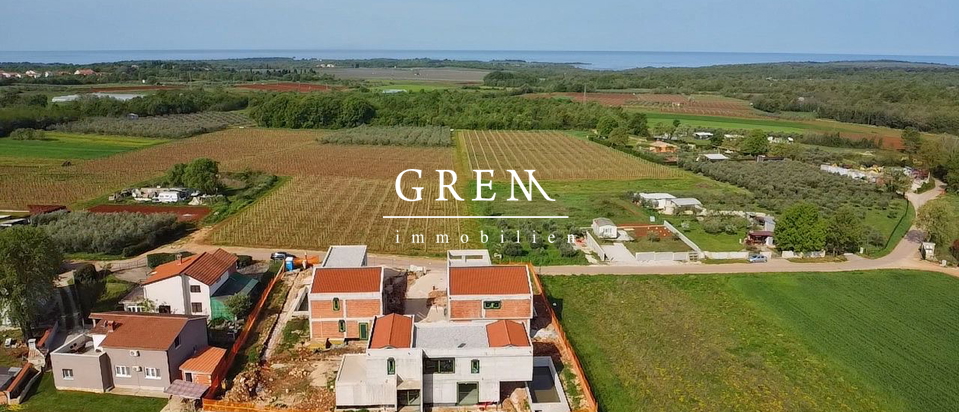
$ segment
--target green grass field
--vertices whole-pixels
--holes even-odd
[[[370,87],[371,90],[381,90],[379,91],[394,89],[406,90],[410,92],[430,91],[451,89],[461,87],[459,85],[448,83],[389,83]]]
[[[14,140],[6,138],[0,140],[0,152],[4,157],[36,159],[78,160],[104,157],[167,142],[163,139],[134,137],[72,134],[49,132],[46,135],[49,140]]]
[[[691,276],[556,276],[542,279],[584,367],[603,411],[952,411],[959,402],[959,317],[959,280],[942,274],[916,271],[887,270],[828,274],[705,275]]]
[[[14,410],[28,412],[91,412],[112,411],[135,412],[159,412],[167,403],[167,399],[135,396],[129,396],[68,391],[60,391],[55,388],[51,373],[47,372],[43,374],[41,379],[28,395],[26,402],[14,408],[10,407],[1,410]]]

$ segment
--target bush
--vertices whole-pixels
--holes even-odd
[[[14,140],[47,140],[45,133],[43,130],[20,128],[22,129],[17,129],[10,133],[10,138]]]
[[[253,262],[253,257],[249,255],[237,255],[237,267],[240,268],[246,267],[252,264]]]
[[[959,260],[959,239],[958,239],[954,241],[950,247],[950,251],[953,257]]]
[[[646,236],[647,240],[651,241],[652,242],[658,242],[661,240],[661,236],[656,232],[654,231],[649,231]]]
[[[513,257],[522,256],[524,251],[522,246],[518,243],[510,242],[503,245],[502,252],[504,256],[511,256]]]
[[[574,257],[578,255],[579,251],[574,246],[566,242],[562,242],[558,248],[559,252],[562,257]]]
[[[252,307],[253,303],[249,295],[243,294],[236,294],[226,299],[225,304],[232,314],[238,319],[242,319],[248,314]]]
[[[154,268],[160,265],[176,260],[178,255],[183,258],[185,258],[193,255],[193,252],[184,251],[179,253],[155,253],[146,255],[147,260],[147,264],[150,269]]]

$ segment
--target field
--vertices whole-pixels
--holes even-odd
[[[170,206],[148,205],[121,205],[103,204],[92,207],[87,210],[93,213],[115,213],[124,212],[150,214],[163,213],[171,213],[178,214],[178,221],[200,221],[210,213],[210,208],[202,206]]]
[[[345,144],[380,145],[409,146],[434,146],[441,147],[453,145],[450,128],[441,126],[425,127],[391,126],[376,126],[372,127],[363,125],[355,128],[338,130],[324,136],[321,141],[325,143]]]
[[[387,90],[405,90],[409,92],[418,92],[450,89],[460,87],[459,85],[447,83],[389,83],[370,87],[370,89],[382,91]]]
[[[458,215],[467,213],[467,204],[455,201],[439,202],[435,201],[437,187],[434,180],[431,184],[423,184],[423,201],[406,203],[395,194],[393,180],[307,176],[295,178],[289,183],[261,199],[247,210],[217,226],[207,240],[216,244],[274,247],[295,250],[299,249],[322,250],[337,244],[367,244],[371,251],[402,254],[439,254],[450,248],[474,247],[479,234],[470,221],[457,219],[383,219],[387,215]],[[449,244],[436,244],[436,234],[449,234]],[[412,234],[424,234],[426,243],[412,243]],[[463,244],[457,239],[462,233],[471,237],[471,243]],[[406,184],[404,191],[411,195],[412,181]]]
[[[182,85],[155,85],[141,84],[139,85],[132,85],[126,86],[122,85],[112,86],[97,86],[89,88],[83,88],[84,91],[91,92],[112,92],[135,91],[147,90],[151,91],[162,90],[174,90],[186,87]]]
[[[232,126],[253,126],[253,121],[243,114],[236,112],[204,112],[200,113],[144,117],[136,119],[130,119],[123,117],[98,117],[88,118],[57,126],[58,130],[69,132],[126,135],[149,137],[182,138],[219,130]]]
[[[0,158],[9,159],[8,165],[25,164],[14,160],[23,158],[38,159],[72,160],[101,158],[166,142],[166,140],[137,137],[89,135],[51,132],[46,132],[46,140],[13,140],[8,138],[0,139]],[[26,164],[30,164],[29,160]]]
[[[662,178],[680,177],[684,174],[677,169],[658,165],[562,132],[520,131],[495,131],[468,131],[459,133],[469,170],[488,169],[494,170],[494,176],[507,176],[506,170],[512,169],[525,176],[522,170],[535,169],[537,180],[591,180]]]
[[[559,276],[542,279],[564,326],[585,367],[602,410],[611,412],[643,410],[660,411],[951,411],[959,402],[959,382],[955,379],[959,364],[959,322],[954,315],[959,297],[959,280],[937,273],[889,270],[832,274],[705,275],[665,277]]]
[[[609,92],[597,93],[580,93],[568,92],[566,93],[550,93],[528,94],[523,96],[531,98],[565,98],[581,102],[594,102],[609,106],[629,106],[651,111],[695,115],[728,116],[735,117],[758,118],[763,117],[762,113],[752,108],[749,102],[742,100],[710,95],[691,95],[635,93],[613,93]]]
[[[300,92],[315,92],[330,91],[334,89],[333,87],[327,85],[306,83],[282,82],[276,83],[239,84],[233,87],[244,89],[263,91],[268,91],[287,92],[291,91]]]

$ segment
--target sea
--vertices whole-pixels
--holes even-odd
[[[529,62],[570,63],[586,69],[607,70],[618,70],[647,67],[700,67],[717,65],[788,62],[876,61],[881,60],[939,64],[959,66],[959,56],[870,55],[860,54],[759,53],[715,52],[602,51],[535,51],[451,50],[234,50],[111,50],[89,51],[0,51],[0,62],[19,62],[84,64],[138,60],[206,60],[250,58],[284,57],[300,59],[335,60],[384,58],[401,59],[421,58],[477,61],[520,60]]]

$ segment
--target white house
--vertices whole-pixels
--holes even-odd
[[[686,213],[696,213],[704,208],[698,199],[692,198],[675,198],[667,201],[666,207],[663,211],[664,214],[671,215]]]
[[[707,132],[694,132],[693,134],[696,139],[705,140],[710,139],[713,137],[713,133]]]
[[[638,195],[640,198],[643,206],[652,208],[657,210],[661,210],[665,208],[666,204],[669,199],[675,199],[675,196],[667,193],[639,193]]]
[[[335,385],[337,408],[378,408],[423,410],[424,405],[449,406],[494,405],[500,401],[501,387],[505,383],[532,381],[534,363],[533,350],[526,326],[517,321],[503,320],[479,323],[440,322],[414,324],[412,317],[393,314],[376,318],[366,353],[346,355],[342,359]]]
[[[618,238],[618,228],[610,219],[606,218],[597,218],[593,219],[591,227],[594,234],[602,238]]]
[[[187,258],[179,259],[157,266],[154,271],[143,283],[140,289],[133,292],[123,301],[125,311],[140,312],[146,309],[141,301],[147,300],[153,303],[157,312],[165,313],[206,316],[210,318],[231,317],[230,315],[221,313],[224,309],[222,299],[216,299],[224,296],[227,291],[230,295],[238,293],[249,293],[257,282],[252,278],[236,274],[237,268],[237,256],[218,248],[215,252],[204,252]]]

